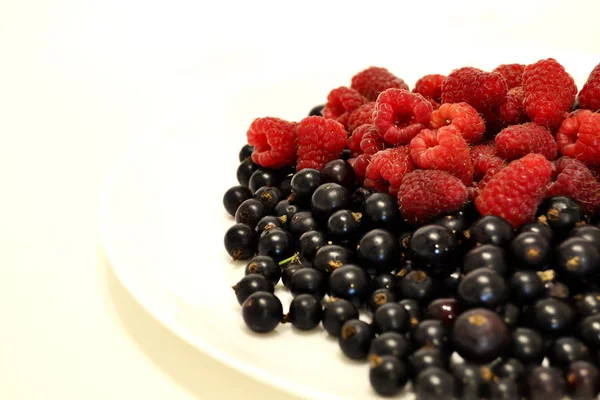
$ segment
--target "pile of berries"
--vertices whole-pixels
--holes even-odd
[[[418,80],[411,92],[405,82],[384,68],[370,67],[352,77],[350,86],[331,90],[324,105],[316,107],[298,123],[267,117],[254,120],[247,132],[248,143],[239,151],[238,185],[229,189],[222,198],[226,210],[237,222],[225,233],[224,246],[234,260],[248,260],[243,278],[233,287],[247,327],[256,332],[269,332],[284,323],[301,330],[324,329],[337,339],[345,356],[370,362],[369,380],[375,392],[389,397],[411,386],[419,399],[518,399],[560,399],[567,394],[578,399],[594,399],[600,392],[600,180],[600,65],[596,67],[578,95],[574,81],[559,63],[550,58],[530,65],[506,64],[488,72],[466,66],[446,75],[428,75]],[[280,281],[294,296],[286,314],[273,289]]]

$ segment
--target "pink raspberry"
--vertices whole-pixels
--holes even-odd
[[[499,118],[504,126],[526,123],[528,119],[523,106],[523,102],[525,93],[523,88],[519,86],[509,90],[498,107],[495,110]]]
[[[475,202],[476,207],[482,215],[496,215],[504,218],[515,228],[530,220],[535,216],[536,210],[543,197],[552,173],[552,164],[542,155],[532,153],[512,162],[494,175],[480,193]]]
[[[322,111],[324,117],[336,120],[346,127],[348,123],[350,113],[357,109],[362,105],[368,102],[368,100],[355,90],[347,87],[338,87],[338,88],[331,90],[327,97],[327,102]]]
[[[380,93],[390,88],[394,88],[408,90],[408,85],[401,79],[397,77],[385,68],[377,67],[370,67],[353,76],[351,82],[351,88],[359,92],[370,101],[376,101]]]
[[[451,125],[457,129],[466,141],[468,143],[476,143],[482,138],[485,130],[485,125],[483,120],[477,111],[471,106],[464,102],[459,103],[446,103],[441,105],[439,109],[432,112],[431,123],[431,128],[440,128],[447,125]]]
[[[446,171],[459,178],[465,185],[470,185],[473,179],[474,170],[469,155],[469,147],[465,140],[453,126],[444,126],[436,131],[427,129],[422,130],[410,143],[410,154],[415,164],[422,169],[433,169]]]
[[[298,160],[296,168],[298,171],[305,168],[314,168],[320,170],[329,161],[339,158],[343,150],[346,146],[347,138],[347,133],[342,125],[334,120],[316,116],[310,116],[305,118],[297,125],[298,143],[297,156]]]
[[[593,214],[600,211],[600,183],[595,178],[592,172],[582,163],[574,159],[566,157],[563,157],[555,162],[556,176],[555,180],[548,186],[547,193],[547,197],[560,195],[570,197],[577,201],[585,212],[589,214]]]
[[[555,139],[545,127],[532,123],[526,123],[521,125],[512,125],[502,130],[495,138],[496,148],[500,157],[511,160],[520,158],[529,153],[538,153],[544,155],[548,160],[552,160],[556,157],[557,151],[557,147]]]
[[[359,107],[353,111],[348,115],[348,132],[352,133],[355,129],[364,124],[372,124],[372,116],[375,106],[375,102],[369,102]]]
[[[506,82],[509,90],[515,87],[521,86],[522,82],[522,76],[526,65],[522,64],[502,64],[493,70],[492,72],[498,73],[503,76]]]
[[[399,147],[382,150],[374,154],[366,170],[366,177],[364,182],[364,186],[374,188],[381,192],[388,192],[393,195],[397,194],[404,175],[412,171],[414,167],[410,157],[410,151],[408,146],[401,146]]]
[[[354,168],[355,176],[358,182],[363,182],[365,178],[367,168],[370,163],[372,156],[371,154],[362,154],[354,159],[349,160],[350,165]]]
[[[352,157],[356,157],[362,153],[360,146],[360,144],[365,133],[369,130],[375,128],[369,124],[364,124],[359,127],[353,131],[347,140],[347,147],[349,148]]]
[[[360,144],[360,148],[363,154],[374,154],[386,148],[386,144],[383,140],[378,134],[377,131],[373,125],[369,125],[370,128],[365,132],[363,136]]]
[[[592,71],[583,87],[579,93],[578,97],[581,110],[582,109],[587,109],[593,111],[600,111],[600,64],[598,64]]]
[[[477,145],[475,145],[470,148],[470,158],[472,163],[474,163],[478,157],[483,156],[496,156],[497,152],[495,144],[492,140],[488,142]]]
[[[272,117],[256,118],[250,126],[247,132],[247,136],[248,144],[254,146],[254,150],[252,154],[252,160],[256,163],[264,167],[277,168],[294,164],[296,160],[296,148],[297,136],[295,123]]]
[[[493,169],[498,170],[506,166],[506,162],[502,158],[495,156],[486,156],[482,155],[477,158],[473,164],[474,168],[474,179],[479,180],[480,182],[484,180],[487,175],[488,179],[491,175],[487,173]]]
[[[595,167],[600,166],[600,114],[587,110],[577,110],[569,115],[562,123],[556,135],[557,144],[559,150],[562,155],[577,159],[584,163],[589,167]]]
[[[380,94],[376,103],[373,118],[373,123],[377,129],[381,137],[387,142],[394,145],[403,144],[408,144],[412,138],[416,136],[421,130],[429,126],[432,110],[432,104],[420,95],[412,93],[402,89],[388,89]]]
[[[422,224],[426,223],[438,215],[459,210],[468,198],[467,188],[460,180],[444,171],[434,170],[416,170],[405,175],[398,191],[398,198],[400,210],[402,215],[407,222],[417,224]]]
[[[432,100],[436,103],[441,103],[441,96],[442,84],[445,78],[445,75],[435,74],[429,74],[431,75],[426,75],[421,78],[415,83],[415,88],[411,91],[414,93],[418,93],[431,102]]]

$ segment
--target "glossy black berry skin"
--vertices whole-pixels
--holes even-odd
[[[468,218],[462,215],[458,214],[451,214],[438,217],[434,222],[434,224],[440,225],[445,227],[451,231],[455,236],[460,243],[465,239],[464,231],[468,229],[471,223]]]
[[[422,372],[430,368],[435,367],[445,369],[447,369],[449,362],[448,355],[438,348],[434,347],[424,347],[417,350],[408,357],[409,374],[414,377],[419,375]]]
[[[271,257],[278,262],[290,257],[294,254],[295,246],[292,236],[285,230],[278,228],[273,228],[263,233],[260,238],[258,244],[258,255],[267,256]]]
[[[495,380],[489,383],[488,390],[489,393],[488,398],[490,400],[509,400],[520,399],[522,396],[519,384],[512,379],[508,378],[501,379]]]
[[[582,225],[584,226],[579,226],[570,231],[569,237],[577,237],[585,239],[591,243],[600,251],[600,228],[596,226],[588,225]]]
[[[460,304],[458,300],[454,298],[441,298],[434,300],[428,305],[427,310],[427,317],[432,319],[437,320],[442,322],[446,328],[450,328],[458,317],[461,312],[461,308]]]
[[[256,292],[249,296],[244,302],[242,306],[242,313],[244,321],[251,330],[258,333],[266,333],[275,329],[279,324],[283,317],[283,310],[281,302],[274,294],[267,292]]]
[[[311,268],[302,268],[293,273],[290,281],[289,288],[293,295],[296,296],[300,294],[310,294],[314,296],[318,299],[322,299],[326,293],[327,285],[327,280],[326,276],[318,271]]]
[[[291,181],[291,185],[292,193],[290,199],[290,203],[299,205],[306,207],[310,205],[311,197],[315,191],[322,183],[322,176],[320,171],[310,168],[306,168],[294,174],[294,175]]]
[[[417,399],[438,400],[449,400],[454,398],[455,394],[455,382],[453,377],[442,368],[432,367],[419,374],[415,382],[415,393]]]
[[[297,263],[291,263],[282,268],[282,273],[281,280],[285,287],[289,289],[289,287],[292,275],[298,270],[303,268],[305,267],[301,264],[296,262]]]
[[[433,297],[437,287],[436,281],[424,271],[420,270],[413,270],[407,274],[399,281],[398,288],[398,297],[404,299],[412,299],[416,300],[421,304],[425,304]]]
[[[324,166],[321,172],[322,178],[322,183],[336,183],[349,189],[354,185],[355,179],[355,175],[354,170],[346,161],[341,159],[337,159],[329,162]]]
[[[301,211],[301,210],[298,206],[289,204],[288,200],[281,200],[275,207],[274,212],[275,216],[280,217],[285,217],[285,223],[287,224],[295,214]]]
[[[312,108],[309,112],[308,116],[322,116],[322,111],[324,107],[323,103],[322,105],[318,105]]]
[[[591,315],[600,313],[600,292],[586,292],[575,295],[573,299],[574,303],[575,310],[579,318],[585,318]]]
[[[511,303],[507,303],[500,307],[499,308],[498,313],[509,328],[512,329],[516,328],[520,321],[521,316],[521,312],[519,307]]]
[[[504,303],[507,297],[507,289],[504,279],[493,270],[486,268],[480,268],[469,273],[464,277],[458,287],[457,294],[460,302],[466,308],[483,307],[493,309]]]
[[[481,217],[481,216],[472,200],[467,200],[469,201],[465,202],[461,208],[456,214],[466,217],[468,221],[472,223]]]
[[[408,339],[403,335],[396,332],[387,332],[379,335],[372,341],[369,352],[369,355],[383,356],[388,355],[396,357],[397,359],[404,360],[410,353],[412,348]]]
[[[234,186],[226,191],[223,197],[223,204],[225,209],[231,216],[235,216],[235,214],[239,206],[246,200],[252,198],[252,194],[247,187],[239,186]]]
[[[319,248],[316,253],[312,264],[313,268],[323,273],[328,274],[337,268],[349,263],[352,262],[353,254],[346,247],[338,245],[326,245]]]
[[[350,209],[356,212],[364,212],[364,205],[366,201],[369,197],[377,192],[374,188],[369,188],[359,187],[352,193],[351,198],[351,205]]]
[[[410,318],[410,323],[412,327],[416,326],[423,318],[423,314],[419,302],[413,299],[404,299],[398,302],[401,305],[406,309],[409,314]]]
[[[532,232],[519,233],[512,241],[510,245],[510,250],[511,256],[518,268],[523,268],[536,269],[545,266],[548,261],[551,254],[552,247],[550,242],[545,237],[540,234]]]
[[[276,170],[267,168],[258,168],[251,176],[249,182],[249,186],[250,190],[254,193],[260,188],[265,186],[274,187],[278,186],[283,178],[281,171]]]
[[[391,291],[395,291],[396,285],[396,279],[394,275],[387,273],[383,273],[375,276],[371,281],[371,290],[374,291],[378,289],[387,289]]]
[[[540,331],[541,333],[551,335],[558,335],[568,332],[572,325],[575,319],[575,311],[569,304],[561,300],[554,298],[545,298],[535,302],[532,311],[532,327]]]
[[[404,387],[408,380],[408,373],[406,364],[402,361],[392,356],[369,356],[370,365],[369,378],[371,386],[375,392],[382,396],[392,396],[398,393]]]
[[[531,270],[521,270],[515,272],[510,278],[508,283],[509,289],[509,296],[512,302],[519,305],[528,304],[533,302],[543,295],[544,291],[544,283],[537,273]]]
[[[321,231],[313,230],[305,233],[300,236],[298,248],[300,261],[304,266],[308,267],[312,267],[315,256],[318,250],[326,245],[326,241],[325,236]]]
[[[459,268],[457,268],[442,280],[442,283],[439,294],[441,296],[454,296],[464,276]]]
[[[374,269],[379,273],[390,273],[398,264],[401,257],[401,253],[396,239],[393,234],[386,230],[380,229],[374,229],[364,235],[359,242],[357,249],[357,255],[359,263],[363,268]]]
[[[288,220],[288,227],[289,231],[296,239],[305,233],[314,230],[318,230],[319,226],[317,220],[310,211],[300,211],[292,216],[290,220]]]
[[[331,215],[328,220],[326,225],[328,238],[332,241],[338,243],[355,239],[359,232],[359,227],[360,229],[362,215],[359,213],[354,213],[349,210],[338,210]]]
[[[366,302],[369,295],[370,281],[370,276],[361,268],[355,265],[348,264],[334,270],[329,277],[328,288],[328,292],[330,296],[347,300],[358,306]]]
[[[273,210],[280,201],[284,199],[284,195],[282,191],[277,187],[263,186],[254,193],[254,197],[260,201],[267,206],[269,210]]]
[[[274,293],[274,288],[273,284],[262,275],[254,274],[244,276],[237,284],[232,287],[235,293],[238,302],[241,306],[247,298],[254,293],[261,291],[265,292]]]
[[[526,369],[522,362],[517,359],[513,358],[507,358],[509,359],[504,359],[499,362],[494,364],[492,370],[495,376],[499,378],[509,378],[519,382],[522,379]]]
[[[598,368],[590,362],[582,361],[577,361],[570,364],[566,371],[566,380],[569,393],[573,399],[596,399],[600,391],[600,372]]]
[[[289,322],[296,328],[302,330],[311,330],[317,327],[321,322],[323,314],[323,309],[319,300],[313,296],[308,294],[300,294],[293,299],[290,305],[288,316]]]
[[[259,166],[252,161],[250,158],[243,160],[240,164],[237,169],[236,174],[237,179],[241,186],[245,187],[249,187],[250,179],[254,172],[258,170]]]
[[[258,200],[253,198],[244,201],[238,208],[235,214],[235,219],[237,223],[242,223],[247,225],[251,227],[251,228],[255,228],[258,223],[261,219],[269,214],[269,210],[268,207]]]
[[[364,359],[368,355],[370,346],[375,335],[371,326],[365,322],[357,319],[346,321],[342,327],[338,342],[340,348],[346,356],[352,359]]]
[[[251,258],[256,253],[257,247],[257,242],[254,230],[249,226],[238,222],[227,230],[224,237],[224,245],[227,252],[234,260],[243,260]]]
[[[326,302],[324,306],[322,322],[324,328],[330,336],[338,337],[345,322],[359,318],[359,314],[357,308],[349,301],[341,299],[337,299]]]
[[[291,180],[293,176],[293,174],[291,174],[284,177],[279,186],[279,187],[283,194],[286,198],[291,194]]]
[[[481,268],[489,268],[504,276],[508,271],[509,267],[506,258],[506,251],[501,247],[490,244],[485,244],[473,248],[468,251],[463,258],[463,262],[461,269],[464,274],[467,274],[474,270]]]
[[[311,206],[313,211],[317,217],[326,221],[330,215],[339,210],[348,208],[350,204],[351,196],[350,192],[344,187],[335,183],[326,183],[317,188],[312,195],[311,202]]]
[[[473,224],[469,230],[469,239],[473,242],[479,244],[493,244],[499,246],[504,246],[509,244],[514,235],[512,227],[506,220],[500,217],[492,215],[488,215],[479,219]]]
[[[411,334],[411,338],[414,348],[420,348],[426,346],[433,346],[445,351],[449,345],[449,337],[448,330],[441,321],[430,319],[421,321],[417,326],[412,329]]]
[[[580,322],[576,331],[580,339],[590,348],[594,350],[600,349],[600,314],[596,314],[591,316],[587,317]]]
[[[396,294],[388,289],[377,289],[377,290],[370,292],[366,304],[367,308],[371,313],[375,313],[378,308],[386,304],[392,303],[396,304]]]
[[[555,265],[557,272],[567,280],[578,281],[588,278],[600,272],[600,252],[594,244],[583,238],[578,237],[574,237],[561,242],[556,251],[556,256]]]
[[[538,366],[529,371],[526,382],[528,398],[534,400],[560,400],[564,397],[566,390],[565,380],[559,370],[549,367]]]
[[[370,196],[364,201],[364,205],[362,209],[363,219],[365,226],[369,229],[373,229],[380,228],[389,230],[394,228],[400,224],[400,214],[397,199],[394,197],[386,193],[375,193]]]
[[[510,356],[518,360],[527,365],[532,363],[539,364],[543,361],[545,354],[545,350],[542,336],[536,331],[529,328],[519,327],[512,332],[512,338],[510,348]]]
[[[519,233],[524,233],[531,232],[540,234],[545,237],[547,241],[552,243],[554,235],[552,229],[546,224],[539,221],[533,221],[526,223],[519,228]]]
[[[562,337],[553,342],[548,352],[548,358],[551,365],[562,369],[567,367],[571,363],[575,361],[591,361],[591,354],[589,348],[582,342],[574,337],[566,336],[568,337]]]
[[[454,234],[448,229],[440,225],[432,225],[434,224],[421,227],[412,234],[409,245],[409,253],[412,261],[435,276],[442,275],[447,275],[453,267],[458,255],[458,241]]]
[[[246,266],[245,271],[245,275],[256,274],[262,275],[270,281],[274,286],[278,283],[281,277],[281,269],[279,265],[273,258],[266,256],[260,256],[260,255],[251,259]]]
[[[276,217],[272,215],[268,215],[260,219],[255,228],[255,231],[259,238],[263,232],[271,229],[276,228],[286,229],[286,224],[283,223],[280,217]]]
[[[458,393],[460,399],[478,399],[483,397],[486,385],[489,383],[492,373],[487,367],[466,363],[462,363],[452,367],[452,373],[455,379]]]
[[[238,156],[239,161],[241,162],[251,157],[254,147],[248,144],[245,144],[240,150]]]
[[[480,364],[490,362],[507,352],[511,337],[510,332],[504,321],[495,313],[489,310],[481,308],[477,308],[462,313],[457,319],[452,328],[451,335],[451,342],[456,352],[467,361]]]
[[[575,224],[583,220],[583,213],[577,202],[570,198],[563,196],[554,196],[546,199],[539,205],[537,212],[537,217],[543,222],[548,224],[553,231],[555,241],[560,241],[566,237],[575,226]]]
[[[379,307],[375,312],[373,316],[372,322],[375,332],[379,334],[389,332],[394,332],[402,334],[408,332],[411,326],[410,315],[403,306],[398,303],[388,303]]]

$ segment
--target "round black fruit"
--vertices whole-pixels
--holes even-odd
[[[252,198],[252,194],[247,187],[239,186],[234,186],[226,191],[223,197],[223,205],[226,210],[230,215],[234,216],[239,206],[246,200]]]
[[[357,247],[357,254],[360,265],[364,268],[373,268],[379,273],[389,273],[396,267],[400,260],[401,254],[397,240],[390,232],[382,229],[374,229],[364,235],[361,239]]]
[[[545,237],[538,233],[530,232],[527,232],[518,234],[511,242],[510,247],[511,255],[521,269],[522,268],[537,269],[546,265],[548,261],[551,251],[551,244]]]
[[[277,187],[263,186],[254,193],[254,197],[260,201],[267,206],[269,210],[273,210],[280,201],[284,199],[284,195],[281,189]]]
[[[244,201],[238,208],[235,214],[235,219],[237,223],[245,224],[254,229],[258,223],[261,219],[269,214],[269,208],[260,201],[256,199],[252,198]]]
[[[507,290],[504,279],[493,270],[486,268],[481,268],[468,273],[462,280],[458,287],[457,293],[460,301],[466,308],[479,307],[483,307],[493,309],[504,303],[507,297]]]
[[[362,359],[366,357],[369,352],[372,340],[375,335],[371,326],[365,322],[357,319],[346,321],[342,327],[338,342],[341,349],[345,355],[352,359]]]
[[[322,299],[326,293],[327,285],[327,280],[325,275],[315,269],[309,268],[302,268],[296,271],[295,271],[290,280],[289,288],[293,295],[296,296],[300,294],[310,294],[314,296],[318,299]]]
[[[325,235],[321,232],[316,230],[312,230],[305,233],[300,236],[299,243],[299,257],[300,261],[304,266],[308,267],[312,267],[315,256],[318,250],[326,245]]]
[[[293,238],[298,238],[305,233],[310,231],[317,230],[319,227],[317,221],[313,216],[312,212],[308,211],[301,211],[293,215],[289,221],[288,219],[288,225],[290,233],[295,237]]]
[[[319,300],[315,297],[309,294],[300,294],[293,299],[290,305],[289,311],[287,318],[292,325],[298,329],[303,330],[311,330],[318,326],[322,319],[323,313],[323,309]]]
[[[399,223],[400,214],[397,199],[394,197],[386,193],[376,193],[371,195],[364,201],[363,212],[363,223],[370,229],[378,228],[389,229],[394,229]]]
[[[294,175],[291,181],[291,185],[292,193],[289,199],[291,203],[306,206],[310,205],[311,197],[315,191],[322,183],[322,175],[318,170],[310,168],[305,168],[295,174]]]
[[[224,245],[227,252],[234,260],[242,260],[251,258],[256,253],[257,247],[257,243],[255,234],[252,228],[246,224],[238,223],[228,229],[224,237]]]
[[[332,271],[342,266],[351,262],[354,255],[345,247],[337,245],[325,245],[318,249],[314,257],[312,264],[313,268],[323,273],[328,274]]]
[[[245,275],[256,274],[262,275],[270,281],[274,285],[276,285],[281,277],[281,269],[279,265],[273,258],[266,256],[261,256],[259,255],[250,260],[246,266],[245,271]]]
[[[359,318],[359,314],[357,308],[349,301],[341,299],[334,299],[325,303],[323,311],[322,322],[324,328],[330,336],[338,337],[345,322]]]
[[[236,175],[237,179],[241,186],[245,187],[249,187],[249,183],[250,179],[254,172],[258,170],[259,166],[253,162],[250,158],[243,160],[240,164],[237,169]]]
[[[600,271],[600,252],[594,244],[584,238],[578,237],[573,237],[562,242],[558,247],[556,253],[556,269],[559,274],[569,280],[581,281],[594,275]]]
[[[543,222],[548,224],[554,233],[555,240],[560,241],[565,238],[578,222],[583,221],[583,213],[578,203],[569,197],[561,196],[554,196],[546,199],[539,205],[537,212],[538,219]]]
[[[251,330],[258,333],[264,333],[269,332],[275,329],[281,321],[283,317],[283,310],[281,302],[274,294],[267,292],[256,292],[249,296],[244,302],[242,306],[242,313],[244,321]]]
[[[322,178],[322,183],[336,183],[347,188],[351,188],[355,181],[355,176],[354,169],[345,161],[341,159],[337,159],[329,162],[324,166],[321,172]]]
[[[410,315],[403,305],[390,302],[380,306],[374,313],[372,323],[375,330],[378,334],[389,332],[395,332],[403,334],[409,331],[411,326]]]
[[[358,306],[364,303],[368,299],[370,284],[370,277],[366,271],[359,267],[351,264],[348,264],[334,270],[330,275],[328,284],[329,290],[329,295],[335,298],[339,298],[347,300]]]
[[[540,365],[544,358],[545,354],[544,342],[541,335],[536,331],[532,329],[520,327],[513,331],[510,351],[510,355],[525,364],[535,363]]]
[[[351,196],[350,192],[344,187],[335,183],[326,183],[317,188],[312,195],[311,202],[311,206],[313,211],[317,217],[325,220],[336,211],[348,208],[350,204]]]
[[[240,162],[244,161],[246,159],[250,158],[254,150],[254,147],[248,144],[246,144],[240,149],[238,157]]]
[[[262,275],[254,274],[244,276],[236,285],[235,284],[232,288],[234,291],[238,302],[241,306],[247,298],[254,293],[261,291],[264,292],[274,293],[274,288],[273,284]]]
[[[434,276],[447,274],[452,270],[458,254],[458,241],[453,233],[448,229],[440,225],[435,225],[426,225],[418,229],[412,234],[409,245],[409,251],[411,260],[423,268],[431,272]]]
[[[475,363],[487,363],[506,353],[511,339],[509,330],[504,321],[495,313],[486,309],[479,308],[467,311],[461,314],[457,319],[452,328],[451,335],[451,342],[459,355],[467,361]]]
[[[506,253],[502,247],[490,244],[485,244],[473,248],[466,253],[463,259],[463,264],[461,269],[464,274],[467,274],[479,268],[489,268],[504,276],[508,270],[508,264],[506,258]]]
[[[249,180],[249,187],[253,194],[262,187],[267,186],[274,187],[278,186],[282,179],[281,173],[280,171],[266,168],[259,168],[252,174]]]
[[[273,228],[263,233],[259,239],[258,250],[259,255],[267,256],[272,258],[278,262],[286,259],[290,257],[294,254],[295,246],[292,236],[285,230],[278,228]]]
[[[455,398],[455,382],[452,376],[442,368],[436,367],[431,367],[419,374],[415,382],[415,393],[417,399],[438,400],[446,400]]]
[[[354,239],[358,234],[361,222],[362,215],[359,213],[355,213],[348,210],[338,210],[330,216],[327,222],[327,232],[330,239],[335,242],[342,242]]]
[[[392,356],[379,356],[374,355],[369,356],[370,366],[369,378],[371,386],[379,395],[386,396],[392,396],[396,394],[404,387],[408,380],[408,371],[405,363]]]
[[[471,227],[468,234],[471,241],[477,244],[493,244],[499,246],[505,246],[512,240],[514,233],[511,225],[504,219],[498,216],[491,215],[487,215],[476,221]]]

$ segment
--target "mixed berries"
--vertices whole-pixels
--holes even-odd
[[[600,393],[600,64],[594,70],[578,95],[574,80],[555,59],[545,59],[529,65],[504,64],[491,71],[468,67],[420,78],[411,92],[405,82],[385,68],[371,67],[352,76],[350,85],[331,90],[324,105],[315,107],[298,123],[271,117],[256,118],[247,131],[247,144],[239,151],[238,183],[224,194],[223,207],[237,222],[225,232],[224,247],[233,260],[246,260],[245,275],[233,287],[248,329],[265,334],[287,323],[300,330],[323,329],[337,340],[341,351],[351,359],[368,361],[370,385],[377,394],[389,397],[411,388],[419,399],[555,399],[564,398],[593,399]],[[282,304],[274,291],[281,284],[295,296],[290,305]]]

